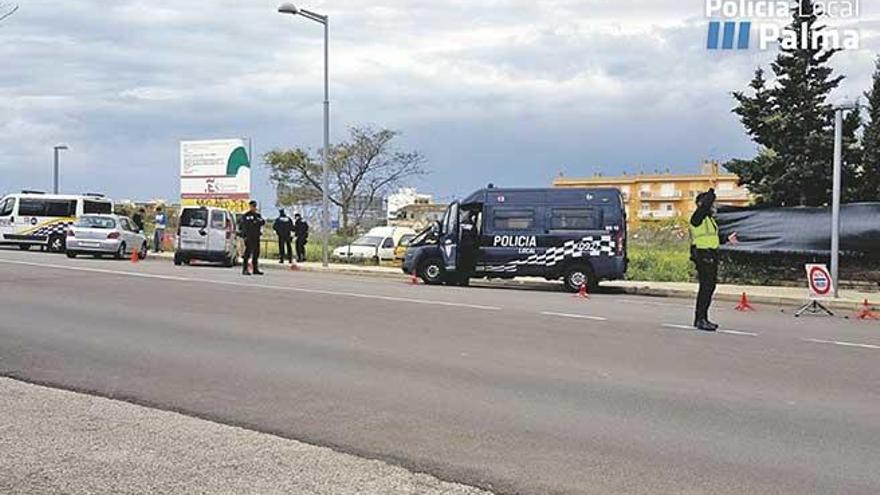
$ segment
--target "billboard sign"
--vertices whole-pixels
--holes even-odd
[[[251,192],[251,165],[245,139],[223,139],[225,140],[185,141],[180,142],[180,182],[182,205],[225,206],[237,212],[246,211]]]

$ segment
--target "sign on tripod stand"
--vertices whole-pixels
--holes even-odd
[[[797,312],[794,317],[798,317],[805,313],[808,313],[813,315],[822,314],[833,316],[832,312],[818,301],[831,298],[834,292],[834,281],[826,265],[822,264],[808,264],[805,266],[807,275],[810,301]]]

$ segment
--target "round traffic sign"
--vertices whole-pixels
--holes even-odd
[[[830,274],[824,269],[822,267],[814,266],[810,271],[809,280],[812,290],[819,295],[825,295],[830,292],[832,287]]]

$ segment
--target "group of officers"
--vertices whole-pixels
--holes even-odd
[[[284,263],[286,259],[289,263],[294,264],[292,247],[295,243],[297,262],[302,262],[306,260],[306,245],[308,241],[309,227],[300,214],[295,214],[292,220],[283,209],[279,209],[279,215],[273,223],[273,229],[277,235],[279,248],[279,263]],[[258,210],[258,203],[252,200],[249,204],[249,210],[239,219],[239,236],[244,239],[245,249],[243,260],[243,275],[261,275],[264,273],[259,270],[260,242],[262,232],[266,222]],[[253,271],[248,270],[249,260]]]

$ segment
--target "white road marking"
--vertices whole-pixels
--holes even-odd
[[[715,332],[725,334],[741,336],[758,337],[760,334],[755,333],[733,330],[724,330],[720,329]],[[664,324],[661,326],[668,328],[688,330],[698,330],[692,326],[673,324]]]
[[[801,339],[806,342],[824,344],[828,344],[841,346],[867,349],[880,350],[880,345],[864,344],[848,342],[840,341],[835,341],[816,339]]]
[[[542,312],[541,315],[561,317],[565,318],[584,319],[596,321],[607,321],[607,318],[587,315],[575,314],[564,313],[548,312]]]
[[[681,325],[673,324],[664,324],[661,326],[668,328],[680,329],[689,330],[694,330],[696,329],[692,326]]]
[[[75,271],[141,278],[182,282],[190,282],[229,286],[254,288],[335,296],[396,302],[449,307],[455,307],[491,311],[501,311],[500,307],[409,298],[375,295],[369,294],[312,289],[226,281],[132,272],[131,271],[76,267],[66,265],[44,264],[28,262],[5,260],[0,259],[0,263]]]
[[[718,330],[719,333],[741,336],[758,337],[759,335],[760,334],[749,332],[740,331],[734,330]]]

